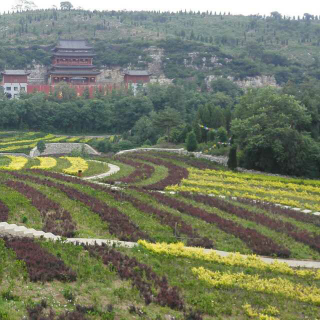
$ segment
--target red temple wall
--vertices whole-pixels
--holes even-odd
[[[54,58],[52,64],[55,65],[67,65],[65,66],[72,65],[70,66],[77,65],[89,65],[91,66],[93,62],[93,60],[92,58],[88,58],[88,61],[78,61],[80,60],[74,61],[73,61],[72,57],[71,59],[65,58],[65,61],[62,61],[62,58]]]
[[[138,83],[140,82],[145,83],[150,82],[150,76],[137,76],[125,75],[124,78],[124,80],[126,84],[131,82],[132,83]]]
[[[82,96],[87,87],[88,88],[90,97],[93,97],[96,90],[98,90],[104,95],[105,95],[111,92],[116,89],[119,89],[123,86],[108,84],[110,85],[73,85],[69,86],[74,89],[75,89],[77,96]],[[27,89],[27,93],[29,94],[37,92],[43,92],[47,94],[54,93],[56,85],[28,85]]]
[[[29,82],[27,80],[27,76],[25,75],[3,75],[3,83],[25,83]]]

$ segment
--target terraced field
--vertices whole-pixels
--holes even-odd
[[[28,154],[36,146],[38,141],[43,141],[47,143],[67,142],[70,143],[85,143],[89,144],[95,141],[103,140],[103,138],[89,138],[78,136],[72,137],[64,135],[65,136],[58,136],[51,134],[47,134],[40,132],[0,132],[0,153],[24,153]]]
[[[0,238],[0,282],[0,319],[20,319],[24,316],[31,319],[80,319],[170,319],[238,319],[320,319],[320,270],[293,269],[282,263],[267,264],[252,254],[283,258],[320,260],[320,217],[312,213],[319,210],[320,181],[302,180],[230,172],[214,163],[176,154],[148,152],[126,154],[110,158],[102,156],[94,159],[106,163],[111,163],[120,167],[120,171],[98,183],[63,174],[70,160],[58,158],[51,158],[64,164],[53,166],[53,160],[30,159],[22,168],[2,169],[12,164],[12,159],[0,157],[0,220],[70,238],[115,239],[140,243],[134,249],[98,247],[76,246],[61,241],[53,242],[42,240]],[[200,249],[189,249],[196,247],[248,254],[248,259],[238,254],[221,257],[213,251],[209,254]],[[90,166],[88,159],[77,159],[73,164],[75,173],[85,163]],[[281,207],[274,203],[303,208],[299,211]],[[50,310],[57,315],[49,317]]]

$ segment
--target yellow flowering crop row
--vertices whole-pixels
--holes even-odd
[[[35,143],[23,145],[17,145],[9,146],[4,148],[0,148],[0,152],[5,152],[14,151],[23,148],[32,148],[36,147],[37,143],[36,143],[38,139],[30,140],[32,141],[36,141]],[[53,135],[49,135],[46,137],[51,136],[54,138],[48,138],[44,137],[39,140],[44,140],[44,141],[49,143],[58,142],[67,138],[66,136],[64,137],[54,137]],[[17,141],[17,143],[20,143],[22,141]]]
[[[71,175],[76,175],[80,170],[83,172],[87,170],[88,168],[88,162],[83,159],[79,157],[62,157],[60,158],[68,160],[71,164],[71,167],[62,170],[64,172]]]
[[[320,195],[313,194],[309,194],[307,191],[295,192],[292,190],[285,190],[265,188],[256,186],[252,186],[248,183],[239,185],[235,184],[227,184],[223,182],[210,182],[201,180],[201,175],[197,180],[183,179],[182,181],[182,185],[187,185],[196,186],[207,189],[212,188],[221,188],[231,190],[256,193],[260,194],[278,196],[289,198],[300,198],[303,200],[315,201],[320,202]]]
[[[28,160],[28,159],[24,157],[10,156],[8,154],[7,158],[11,159],[11,161],[9,165],[5,166],[1,166],[0,169],[7,170],[20,170],[27,164]]]
[[[270,294],[279,295],[296,300],[309,303],[316,305],[320,305],[320,289],[315,286],[306,286],[296,283],[294,283],[288,280],[280,278],[275,278],[265,279],[261,278],[257,275],[247,275],[243,273],[224,273],[211,271],[201,267],[197,268],[193,268],[192,272],[200,279],[215,287],[228,287],[235,288],[233,287],[244,289],[249,291],[266,293]]]
[[[188,169],[190,173],[202,174],[211,175],[218,175],[227,177],[238,177],[242,179],[252,180],[267,181],[273,181],[285,183],[292,183],[301,185],[305,185],[320,186],[320,181],[318,180],[303,179],[291,178],[272,176],[261,174],[254,174],[234,172],[232,171],[212,170],[208,169],[202,170],[194,168],[190,168]]]
[[[9,141],[13,142],[17,141],[17,136],[13,136],[6,138],[2,138],[0,137],[1,144],[3,142],[9,142]],[[29,136],[35,135],[39,132],[27,132],[29,133],[25,133],[24,136],[30,137]]]
[[[73,142],[78,140],[82,137],[71,137],[73,138],[69,138],[68,137],[67,142]]]
[[[165,189],[169,191],[182,192],[191,192],[211,194],[246,198],[254,200],[276,203],[293,207],[297,207],[309,209],[315,211],[320,211],[320,205],[317,203],[312,203],[302,202],[295,200],[279,196],[267,196],[257,195],[253,193],[233,191],[226,189],[202,189],[198,187],[180,186],[177,185],[173,186],[169,186]]]
[[[17,150],[23,148],[32,148],[36,146],[36,143],[31,143],[33,144],[23,145],[15,145],[3,148],[0,148],[0,152],[7,152]]]
[[[40,165],[31,167],[31,169],[49,169],[55,167],[57,163],[56,159],[55,159],[51,157],[38,157],[35,159],[37,159],[40,161]]]
[[[244,184],[248,185],[248,183],[253,186],[257,186],[270,188],[285,189],[289,189],[295,192],[299,192],[298,190],[316,193],[320,193],[320,187],[315,186],[305,185],[290,183],[284,183],[279,181],[257,180],[251,180],[243,179],[240,177],[231,177],[220,175],[213,175],[199,174],[191,173],[188,178],[188,180],[198,180],[199,178],[203,181],[207,181],[211,182],[222,181],[227,183],[238,184]]]
[[[255,255],[251,255],[243,256],[238,253],[233,253],[224,257],[219,255],[213,250],[207,253],[201,248],[191,248],[185,247],[183,243],[170,243],[172,244],[164,243],[149,243],[144,240],[139,240],[138,243],[147,249],[155,253],[168,255],[176,257],[182,257],[218,263],[230,266],[249,267],[254,268],[259,270],[295,276],[320,280],[320,270],[315,271],[311,270],[296,270],[288,266],[288,264],[280,262],[276,260],[273,263],[269,264],[265,262]]]
[[[0,143],[1,146],[5,145],[9,145],[14,143],[17,144],[21,144],[33,142],[38,142],[38,141],[51,139],[55,137],[53,134],[49,134],[44,137],[39,138],[30,140],[31,139],[27,140],[19,140],[7,142]]]
[[[253,318],[260,320],[279,320],[279,318],[271,316],[275,314],[270,315],[270,311],[274,313],[280,314],[279,313],[279,312],[275,307],[271,307],[267,308],[260,313],[258,311],[254,310],[250,304],[246,304],[242,306],[242,307],[248,317]]]
[[[93,139],[91,138],[83,138],[85,139],[81,139],[80,142],[83,143],[87,143],[91,140]]]

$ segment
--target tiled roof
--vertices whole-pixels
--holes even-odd
[[[136,76],[147,76],[151,75],[148,71],[144,70],[129,70],[125,71],[126,76],[127,75]]]
[[[92,48],[88,43],[86,40],[59,40],[58,44],[56,47],[56,48],[73,49],[92,49]]]
[[[24,70],[6,70],[1,73],[4,75],[29,75],[30,73]]]

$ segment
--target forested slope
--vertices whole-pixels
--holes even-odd
[[[46,65],[50,64],[50,49],[56,42],[58,38],[88,38],[94,45],[98,54],[96,61],[97,65],[110,67],[119,66],[124,68],[129,66],[145,68],[151,57],[145,49],[155,46],[164,49],[163,64],[165,75],[170,79],[184,79],[195,76],[200,84],[205,75],[224,75],[242,79],[246,77],[264,75],[274,75],[279,85],[288,81],[301,82],[308,76],[319,78],[320,74],[317,70],[319,63],[318,56],[320,48],[320,24],[317,16],[306,14],[302,17],[284,17],[275,11],[269,16],[235,16],[227,13],[209,12],[204,13],[188,12],[171,13],[167,12],[131,12],[68,10],[49,9],[6,14],[0,15],[0,67],[24,68],[33,61]]]

